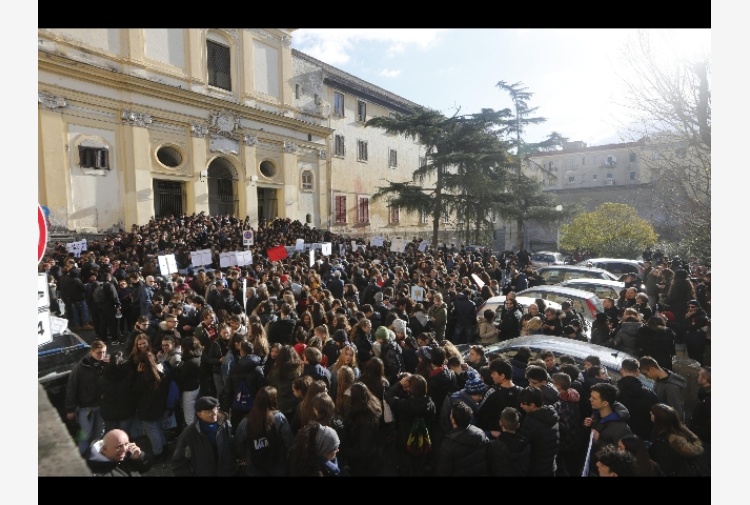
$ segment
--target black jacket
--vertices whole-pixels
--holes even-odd
[[[385,393],[385,400],[391,408],[396,419],[397,426],[396,445],[399,451],[406,452],[406,444],[413,422],[420,417],[424,418],[425,423],[428,428],[432,425],[437,413],[434,402],[429,396],[417,397],[409,396],[402,388],[400,382],[396,381]]]
[[[626,407],[629,413],[630,417],[628,424],[633,433],[637,435],[643,440],[650,440],[653,424],[650,418],[650,409],[652,405],[660,402],[654,392],[643,384],[638,378],[629,376],[624,376],[616,383],[619,390],[618,401]]]
[[[133,392],[133,388],[135,380],[135,370],[131,364],[127,362],[117,367],[111,364],[104,364],[102,375],[99,378],[99,386],[101,393],[100,413],[102,418],[107,421],[119,421],[133,418],[135,414],[135,398]]]
[[[171,462],[172,469],[175,476],[234,476],[236,472],[236,458],[233,443],[231,424],[224,414],[220,412],[216,432],[216,449],[210,442],[207,435],[201,431],[201,422],[198,418],[190,425],[185,428],[178,438]]]
[[[668,370],[672,370],[672,358],[675,353],[675,333],[671,328],[663,327],[653,328],[647,325],[639,329],[637,336],[637,342],[638,352],[636,356],[641,357],[645,355],[653,357],[662,369]]]
[[[490,441],[488,449],[488,462],[489,466],[488,470],[490,476],[516,477],[528,476],[530,471],[531,451],[530,445],[524,437],[515,433],[506,432],[502,432],[497,439]]]
[[[161,380],[157,387],[153,387],[153,382],[146,376],[147,372],[136,372],[136,376],[134,386],[134,392],[136,407],[136,418],[143,421],[155,421],[160,419],[166,409],[166,403],[168,392],[170,382],[164,373],[159,373]]]
[[[112,461],[101,455],[98,451],[101,441],[99,441],[92,446],[86,455],[86,463],[94,476],[127,477],[137,477],[146,472],[152,467],[152,460],[149,455],[142,451],[140,457],[136,460],[127,455],[123,461]]]
[[[480,403],[479,409],[476,414],[477,422],[477,426],[486,431],[497,431],[500,429],[499,422],[502,410],[507,407],[513,407],[520,411],[520,404],[518,400],[518,395],[523,388],[515,384],[509,388],[494,386],[487,391]]]
[[[69,375],[66,389],[65,408],[67,413],[75,412],[77,407],[93,407],[100,406],[101,398],[100,384],[98,380],[103,370],[103,362],[96,360],[89,354],[84,357],[74,367]]]
[[[229,385],[225,389],[229,394],[221,401],[222,406],[231,406],[231,399],[235,397],[239,392],[240,384],[244,380],[248,388],[254,397],[258,390],[266,386],[266,380],[263,372],[262,361],[260,357],[254,354],[250,354],[241,357],[232,367],[229,374]]]
[[[484,476],[488,475],[487,452],[489,440],[482,430],[470,423],[465,429],[457,430],[445,435],[441,445],[436,472],[436,476]]]
[[[295,320],[289,317],[284,318],[280,318],[269,324],[268,339],[269,344],[280,343],[283,345],[287,345],[294,346],[294,331],[297,324]]]
[[[459,293],[453,301],[453,313],[456,325],[467,326],[472,327],[476,325],[476,307],[475,303],[462,293]]]
[[[436,406],[437,412],[440,412],[446,396],[458,390],[456,383],[457,383],[455,374],[447,365],[440,368],[433,369],[428,380],[428,394],[433,400]]]
[[[524,437],[529,441],[531,448],[531,463],[530,476],[554,476],[556,469],[556,458],[559,451],[559,416],[553,407],[546,405],[534,411],[525,414],[518,434]]]

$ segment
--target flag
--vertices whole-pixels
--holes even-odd
[[[288,255],[286,249],[283,245],[267,249],[267,254],[269,261],[279,261],[289,256]]]

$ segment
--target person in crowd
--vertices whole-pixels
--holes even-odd
[[[652,443],[649,449],[649,455],[659,466],[665,476],[695,477],[705,475],[700,468],[701,464],[699,460],[705,450],[699,438],[682,422],[678,413],[675,409],[663,403],[657,403],[651,407],[652,418],[654,425],[652,433]]]
[[[129,434],[131,433],[131,428],[135,414],[135,401],[133,390],[135,379],[135,369],[126,358],[123,350],[117,350],[111,354],[109,361],[104,363],[102,372],[98,379],[99,383],[100,399],[100,415],[103,422],[105,433],[117,429]]]
[[[312,476],[331,477],[341,475],[342,471],[339,466],[337,456],[340,444],[339,436],[334,429],[317,422],[311,422],[302,428],[295,438],[294,448],[291,458],[289,476]]]
[[[593,444],[591,449],[592,453],[590,472],[595,472],[596,451],[607,445],[616,446],[619,440],[625,436],[633,434],[628,425],[630,416],[627,408],[616,400],[619,391],[615,385],[604,383],[599,383],[591,386],[589,398],[592,410],[592,416],[584,418],[584,426],[591,428]]]
[[[646,325],[640,328],[638,332],[636,345],[639,351],[634,355],[639,357],[646,356],[650,356],[654,358],[662,369],[672,371],[672,362],[675,355],[675,342],[676,336],[674,330],[668,327],[665,320],[661,315],[656,315],[648,319]]]
[[[524,477],[529,475],[531,460],[531,448],[528,441],[518,433],[521,422],[521,415],[518,409],[511,407],[505,407],[501,413],[499,423],[500,430],[495,438],[490,440],[488,448],[488,475],[496,477]]]
[[[436,476],[450,476],[454,477],[469,476],[486,476],[488,472],[488,448],[489,440],[483,431],[470,422],[474,415],[474,410],[463,402],[460,401],[453,403],[449,415],[451,430],[444,437],[440,446],[437,467],[435,472]]]
[[[74,366],[69,375],[66,387],[65,402],[66,420],[71,421],[77,421],[79,428],[76,441],[79,451],[82,455],[87,451],[92,442],[101,438],[104,433],[104,421],[100,413],[101,399],[100,378],[103,373],[105,361],[107,357],[107,345],[102,340],[94,340],[90,346],[89,353],[85,356]]]
[[[660,477],[664,476],[658,464],[651,459],[648,450],[648,446],[637,434],[623,436],[618,443],[618,449],[627,451],[632,454],[635,459],[636,465],[636,472],[635,476],[642,477]]]
[[[218,398],[205,396],[199,398],[195,403],[195,418],[192,423],[185,428],[178,438],[171,461],[172,472],[175,476],[190,477],[223,477],[234,476],[237,471],[237,459],[234,447],[231,423],[224,412],[220,412]]]
[[[625,358],[621,363],[620,373],[621,378],[616,384],[619,390],[618,399],[627,409],[630,415],[628,425],[634,434],[642,440],[650,440],[651,433],[653,425],[651,421],[650,410],[651,406],[659,401],[655,393],[640,380],[640,363],[634,358]]]
[[[630,452],[619,449],[615,446],[609,444],[597,450],[596,457],[596,468],[598,477],[633,477],[637,475],[637,466],[635,458]]]
[[[271,386],[266,386],[258,390],[252,408],[240,422],[236,430],[234,440],[235,452],[238,456],[242,474],[249,476],[284,476],[287,470],[289,458],[294,446],[294,437],[288,420],[278,408],[277,393],[275,388]]]
[[[118,429],[113,429],[106,432],[103,438],[94,442],[86,456],[86,464],[94,476],[131,477],[140,476],[148,471],[152,466],[153,462],[143,450],[136,444],[131,442],[126,431]]]
[[[544,395],[539,388],[528,386],[519,393],[520,407],[525,413],[518,433],[530,442],[530,466],[529,475],[539,477],[553,477],[557,469],[556,461],[559,451],[560,438],[559,433],[559,415],[553,406],[544,405]]]
[[[650,356],[642,356],[639,361],[639,371],[647,378],[654,381],[654,391],[660,402],[668,405],[676,411],[681,421],[685,420],[685,400],[683,392],[687,387],[687,380],[681,375],[669,370],[662,369],[654,358]]]

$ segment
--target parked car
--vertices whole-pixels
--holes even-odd
[[[578,266],[590,266],[607,270],[616,276],[619,280],[623,274],[630,272],[636,273],[641,280],[644,280],[644,269],[641,262],[634,260],[611,258],[592,258],[579,263]]]
[[[478,245],[468,245],[464,247],[465,252],[482,254],[484,251],[484,246]]]
[[[562,265],[566,263],[562,254],[558,252],[540,251],[531,255],[530,260],[532,267],[536,269],[536,268],[544,266],[553,265]]]
[[[610,378],[615,382],[621,378],[619,371],[623,359],[635,357],[623,352],[606,347],[566,338],[542,335],[524,336],[485,346],[485,355],[489,361],[503,355],[506,359],[512,358],[520,347],[527,346],[532,350],[532,360],[543,350],[551,350],[556,359],[563,355],[572,356],[579,368],[583,370],[583,360],[590,355],[598,356],[603,367],[605,367]],[[651,388],[653,383],[644,378],[640,379]],[[468,345],[464,351],[464,360],[468,354]]]
[[[580,278],[566,281],[560,284],[563,286],[593,292],[601,301],[605,298],[610,297],[616,300],[619,298],[620,293],[625,287],[625,283],[620,281],[607,280],[603,279],[596,279]]]
[[[620,280],[617,276],[608,271],[603,269],[583,266],[567,265],[553,265],[536,268],[535,269],[548,285],[558,284],[570,280],[582,278],[591,278],[607,280]]]
[[[518,297],[524,297],[533,299],[540,298],[546,301],[553,302],[560,304],[565,301],[570,301],[575,311],[582,315],[586,321],[586,325],[589,329],[595,318],[597,313],[603,312],[603,306],[601,300],[593,293],[588,291],[557,285],[543,285],[526,289],[517,293]]]
[[[505,295],[498,295],[490,298],[481,305],[477,310],[477,316],[483,316],[485,310],[490,309],[495,311],[498,315],[504,304],[506,297]],[[527,297],[517,296],[516,299],[517,303],[525,315],[528,311],[528,306],[533,303],[535,303],[535,299]],[[549,301],[545,301],[546,305],[557,310],[561,310],[561,305],[555,302]],[[497,316],[495,321],[497,322]]]

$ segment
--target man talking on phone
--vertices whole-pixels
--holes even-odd
[[[152,462],[136,444],[129,441],[129,437],[125,431],[118,429],[113,429],[106,433],[102,439],[93,443],[87,456],[86,462],[89,468],[95,476],[129,477],[140,476],[151,468]]]

